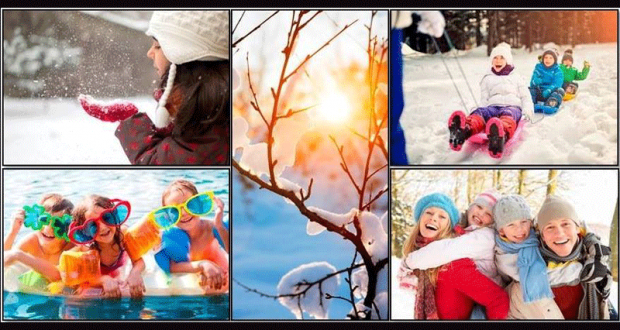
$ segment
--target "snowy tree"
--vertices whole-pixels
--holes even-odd
[[[277,287],[277,294],[264,293],[238,282],[245,289],[265,297],[276,299],[298,318],[303,318],[304,313],[316,318],[328,317],[329,302],[335,299],[345,301],[351,305],[351,311],[347,316],[352,319],[387,319],[387,214],[380,218],[372,212],[374,205],[388,190],[386,182],[383,187],[378,187],[377,177],[386,176],[388,159],[385,138],[387,123],[387,108],[378,104],[387,103],[387,90],[380,82],[386,79],[387,39],[379,40],[373,28],[377,12],[373,11],[367,24],[365,90],[367,94],[363,114],[367,123],[366,130],[361,133],[351,127],[349,136],[341,143],[342,135],[329,135],[337,153],[342,176],[347,178],[357,195],[356,202],[346,214],[335,213],[318,206],[307,205],[315,182],[314,177],[303,183],[283,178],[285,169],[317,155],[299,154],[300,140],[308,125],[306,120],[296,120],[315,106],[295,106],[291,96],[303,76],[314,77],[308,68],[309,62],[354,24],[356,20],[345,25],[327,41],[316,47],[308,54],[298,54],[301,36],[309,25],[325,12],[297,11],[282,13],[276,11],[240,37],[237,28],[244,17],[252,14],[244,12],[233,27],[233,52],[249,36],[262,28],[276,15],[290,15],[290,24],[287,28],[286,43],[281,53],[284,58],[278,73],[276,86],[269,88],[263,84],[257,85],[250,63],[250,51],[245,54],[247,70],[243,80],[247,81],[250,110],[245,114],[259,116],[257,122],[249,121],[240,116],[234,119],[233,150],[238,151],[232,165],[238,173],[260,187],[284,198],[287,203],[292,203],[308,221],[306,227],[307,235],[318,235],[326,230],[340,236],[356,248],[349,266],[339,269],[325,262],[314,262],[296,267],[282,277]],[[346,274],[349,297],[336,296],[336,289],[341,283],[339,274]],[[251,134],[263,136],[261,143],[251,143]],[[362,141],[365,149],[357,148],[353,138]],[[268,101],[263,97],[265,89],[271,97]]]

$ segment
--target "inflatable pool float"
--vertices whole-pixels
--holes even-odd
[[[40,275],[21,263],[16,263],[4,268],[4,290],[8,292],[17,292],[35,294],[47,296],[60,296],[91,299],[102,298],[102,288],[86,287],[76,290],[76,287],[68,286],[61,281],[50,283]],[[145,296],[184,296],[217,295],[227,294],[229,290],[224,291],[211,290],[205,291],[199,284],[199,276],[195,274],[167,274],[158,267],[151,252],[142,256],[146,267],[142,275],[145,287]],[[121,270],[121,278],[125,278],[131,268],[131,262]],[[123,297],[130,297],[129,288],[123,285],[121,292]]]

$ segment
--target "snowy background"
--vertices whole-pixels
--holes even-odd
[[[448,145],[449,133],[447,126],[449,115],[456,110],[463,110],[463,106],[439,55],[429,55],[409,50],[404,58],[404,81],[405,107],[400,122],[404,129],[407,143],[406,150],[410,164],[617,164],[617,123],[618,107],[617,62],[618,56],[616,43],[577,45],[574,49],[574,66],[581,70],[585,59],[591,63],[591,70],[587,79],[579,82],[579,92],[575,99],[564,103],[556,115],[543,117],[539,114],[534,114],[533,123],[528,122],[519,138],[520,142],[515,144],[506,152],[501,160],[491,158],[484,147],[476,149],[466,144],[460,152],[452,151]],[[474,109],[480,97],[480,80],[490,69],[490,60],[486,54],[486,45],[467,51],[459,51],[457,56],[476,99],[471,96],[452,52],[443,55],[468,108],[466,113]],[[520,74],[529,86],[529,81],[541,49],[530,53],[523,49],[512,49],[515,71]],[[561,55],[570,46],[558,46]]]
[[[145,55],[153,39],[144,34],[152,12],[118,11],[5,11],[3,23],[3,101],[4,163],[9,165],[28,164],[130,164],[114,134],[117,124],[105,123],[86,115],[76,98],[80,94],[88,94],[101,101],[127,100],[135,103],[141,111],[149,111],[157,106],[151,95],[158,79],[151,60]]]
[[[604,244],[609,244],[611,223],[618,198],[618,170],[560,170],[556,194],[568,199],[586,224],[589,231],[596,233]],[[455,172],[466,172],[462,171],[443,170],[445,171],[434,171],[433,181],[423,180],[411,180],[399,195],[404,203],[413,207],[419,197],[432,192],[443,192],[453,197]],[[391,260],[391,318],[396,319],[411,318],[413,307],[413,297],[399,288],[396,276],[401,259],[394,255],[395,251],[393,250]],[[529,184],[527,198],[534,215],[538,211],[544,199],[546,186],[544,183],[548,170],[528,170],[526,180]],[[618,283],[615,282],[609,299],[618,310]],[[505,181],[504,187],[511,186],[509,178],[517,171],[505,170],[502,175]],[[467,201],[462,195],[456,204],[460,211],[468,207]],[[406,171],[396,170],[398,177]],[[539,179],[543,179],[543,184],[532,182]],[[409,225],[413,225],[412,219],[408,219]],[[392,235],[396,224],[392,223]],[[465,187],[460,191],[464,193]]]

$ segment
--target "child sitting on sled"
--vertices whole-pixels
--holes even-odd
[[[514,71],[513,59],[510,46],[506,43],[501,43],[492,50],[490,57],[491,61],[491,70],[481,80],[481,107],[476,109],[467,116],[461,111],[454,112],[449,118],[450,146],[453,150],[460,150],[465,141],[472,136],[485,131],[489,140],[489,153],[494,157],[498,157],[502,154],[506,141],[513,137],[518,124],[521,119],[523,111],[531,116],[533,112],[533,106],[527,86],[521,76]]]
[[[564,77],[564,82],[562,86],[566,93],[576,94],[578,88],[578,84],[574,80],[585,80],[589,74],[590,68],[590,64],[588,61],[584,61],[583,66],[583,70],[580,72],[577,68],[573,67],[573,51],[569,49],[565,51],[565,52],[562,58],[562,62],[559,67],[563,73]]]
[[[557,109],[560,105],[565,92],[562,86],[564,80],[564,76],[557,62],[558,53],[554,49],[547,49],[543,53],[539,63],[536,64],[530,83],[530,90],[533,102],[535,104],[539,102],[544,102],[544,105],[550,107]]]

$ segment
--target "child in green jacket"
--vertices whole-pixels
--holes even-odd
[[[590,63],[584,60],[584,66],[581,72],[572,66],[573,62],[573,53],[571,49],[567,49],[564,53],[560,67],[564,75],[564,79],[563,88],[567,93],[575,94],[579,85],[574,80],[585,80],[587,77],[590,70]]]

